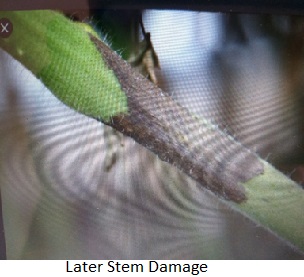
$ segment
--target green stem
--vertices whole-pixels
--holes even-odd
[[[264,161],[264,174],[255,177],[244,184],[247,194],[248,200],[245,202],[235,206],[240,210],[263,226],[273,231],[281,237],[295,245],[300,249],[304,251],[304,190],[298,185],[273,167],[268,163]]]
[[[88,37],[87,30],[80,24],[74,23],[66,18],[62,14],[51,11],[31,11],[29,12],[0,12],[0,18],[9,18],[14,27],[13,31],[10,37],[5,39],[0,39],[0,46],[29,69],[64,103],[68,106],[84,114],[101,120],[108,121],[110,117],[119,114],[127,113],[127,107],[126,96],[121,90],[120,85],[112,72],[106,66],[100,58],[100,55]],[[105,91],[105,87],[110,88]]]

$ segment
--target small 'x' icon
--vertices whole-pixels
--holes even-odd
[[[1,18],[0,21],[0,38],[8,38],[11,34],[13,30],[13,25],[9,19],[5,18]]]

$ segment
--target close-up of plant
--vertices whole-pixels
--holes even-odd
[[[273,108],[265,107],[262,95],[258,106],[248,106],[256,100],[242,101],[234,95],[234,104],[228,104],[222,109],[226,122],[214,120],[186,104],[192,88],[187,88],[187,79],[179,79],[167,90],[165,85],[179,73],[165,78],[166,64],[157,47],[157,34],[148,31],[149,21],[143,22],[140,15],[133,30],[142,39],[128,44],[129,53],[114,51],[115,38],[106,43],[95,27],[102,24],[102,20],[91,20],[92,24],[72,21],[73,14],[65,15],[61,11],[40,11],[0,12],[0,18],[8,18],[14,27],[10,37],[0,39],[1,57],[11,66],[17,62],[21,72],[28,70],[31,76],[19,81],[23,88],[30,78],[36,79],[41,89],[33,89],[32,101],[23,93],[24,100],[19,100],[10,90],[17,89],[17,85],[7,89],[3,102],[11,104],[1,110],[1,118],[0,163],[3,224],[8,258],[31,258],[41,255],[46,258],[57,258],[57,251],[39,250],[38,244],[43,241],[47,250],[52,244],[57,250],[67,237],[75,238],[69,242],[74,245],[59,257],[80,257],[84,244],[99,244],[94,253],[84,254],[84,258],[94,258],[102,252],[102,257],[134,258],[161,257],[180,251],[187,258],[242,258],[241,249],[233,253],[229,240],[216,233],[223,221],[259,226],[264,232],[301,257],[304,250],[304,188],[279,169],[281,162],[271,162],[266,153],[277,153],[273,149],[263,151],[262,139],[266,136],[258,130],[272,130],[268,124],[275,116],[275,112],[289,108],[273,101]],[[16,240],[16,216],[18,208],[12,203],[15,196],[17,202],[28,202],[24,211],[30,222],[26,224],[26,235],[16,248],[11,243]],[[228,33],[242,39],[241,45],[249,45],[246,29],[239,29],[242,18],[226,16]],[[18,134],[21,155],[7,152],[12,141],[9,135],[11,131]],[[222,66],[216,73],[224,84],[231,77]],[[180,80],[185,84],[184,100],[180,101],[177,85]],[[233,80],[226,89],[221,108],[233,89]],[[269,258],[268,254],[248,254],[249,258]],[[24,183],[21,195],[17,196],[12,189]],[[213,53],[213,59],[219,64],[224,60],[218,53]],[[25,166],[21,171],[17,163],[23,154]],[[42,108],[36,109],[33,100],[47,97],[38,101]],[[92,241],[82,242],[80,238],[87,235]],[[201,70],[201,77],[213,73]],[[229,121],[236,125],[236,129],[229,129]],[[238,111],[242,111],[242,119],[236,119]],[[244,245],[254,245],[243,237]],[[270,134],[271,147],[276,139]],[[286,85],[290,91],[299,88]],[[19,173],[18,181],[12,181]],[[61,209],[67,211],[72,214],[64,214]],[[228,68],[230,59],[224,64]],[[199,103],[194,96],[192,102]],[[304,134],[299,127],[300,137]],[[47,235],[43,232],[58,234]],[[298,143],[298,149],[304,148]],[[4,65],[1,72],[6,72]],[[74,224],[81,226],[74,229]],[[42,223],[44,217],[48,222]]]

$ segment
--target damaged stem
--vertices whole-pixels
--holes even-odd
[[[223,198],[239,203],[246,200],[246,193],[241,184],[264,172],[264,166],[257,156],[232,138],[208,122],[198,118],[174,101],[171,97],[164,93],[156,86],[134,70],[114,52],[94,36],[89,36],[100,52],[109,69],[113,70],[127,98],[129,114],[121,114],[112,117],[110,121],[103,121],[108,125],[129,136],[156,154],[162,160],[174,165],[204,186]]]
[[[31,71],[67,106],[83,114],[99,120],[132,137],[166,161],[177,167],[206,187],[226,199],[233,200],[232,206],[303,251],[304,247],[304,192],[301,187],[226,134],[202,118],[198,118],[180,105],[153,84],[136,72],[93,34],[89,35],[80,25],[72,22],[59,13],[48,11],[32,11],[30,12],[0,12],[1,17],[8,17],[14,24],[14,31],[10,38],[0,40],[0,47],[6,51]]]

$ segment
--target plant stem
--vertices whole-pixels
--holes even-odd
[[[300,249],[304,250],[304,192],[299,186],[223,132],[203,118],[198,118],[182,107],[153,84],[131,69],[131,67],[94,35],[86,33],[83,28],[57,13],[48,11],[4,13],[14,22],[14,32],[10,38],[0,41],[0,46],[22,63],[38,77],[66,105],[84,114],[102,121],[134,139],[155,153],[161,159],[172,164],[192,177],[202,185],[225,199],[233,200],[232,206],[274,232]]]

